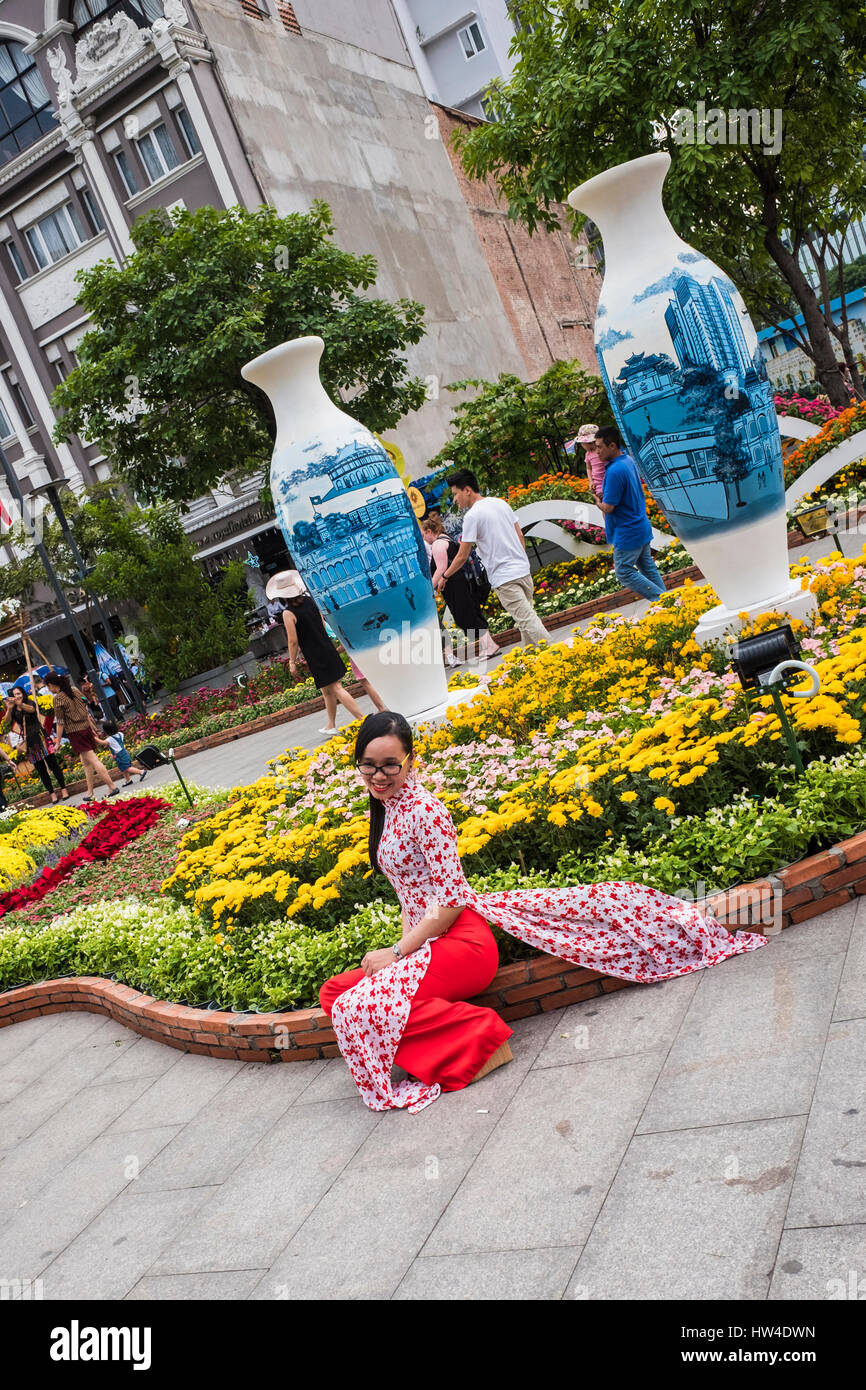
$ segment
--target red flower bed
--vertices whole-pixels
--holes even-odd
[[[25,905],[42,899],[81,866],[94,861],[110,859],[126,844],[144,834],[169,807],[169,803],[158,797],[135,797],[106,805],[106,801],[85,804],[83,808],[90,817],[98,822],[76,848],[67,854],[52,868],[45,868],[32,884],[0,894],[0,917]]]

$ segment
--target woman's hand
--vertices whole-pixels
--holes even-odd
[[[391,948],[388,947],[368,952],[364,957],[361,963],[361,967],[366,975],[371,976],[397,960]]]

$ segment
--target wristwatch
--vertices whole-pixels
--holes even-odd
[[[391,948],[395,958],[400,960],[404,959],[403,953],[401,952],[397,943],[394,943]]]

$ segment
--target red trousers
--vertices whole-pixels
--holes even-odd
[[[473,910],[466,907],[445,934],[431,941],[431,961],[413,1000],[405,1029],[394,1062],[412,1076],[428,1085],[438,1083],[444,1091],[462,1090],[513,1031],[493,1010],[462,1002],[483,992],[490,984],[499,966],[498,952],[494,936],[485,920]],[[362,969],[351,970],[331,978],[322,985],[319,996],[321,1007],[330,1016],[334,1000],[365,977]]]

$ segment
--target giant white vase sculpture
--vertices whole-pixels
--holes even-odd
[[[320,383],[318,367],[324,344],[320,337],[305,337],[282,344],[245,365],[241,375],[267,393],[275,413],[277,432],[270,478],[277,518],[293,560],[315,602],[350,654],[390,708],[411,718],[442,705],[448,694],[429,565],[423,540],[406,491],[387,454],[369,430],[334,405]]]
[[[671,161],[667,153],[657,153],[613,167],[573,190],[567,201],[598,224],[604,242],[605,274],[596,316],[595,343],[600,369],[620,431],[646,483],[673,528],[722,601],[702,616],[695,633],[699,641],[711,641],[739,625],[738,614],[778,609],[801,619],[814,610],[815,598],[789,577],[782,455],[772,391],[751,321],[736,287],[718,266],[685,243],[674,231],[662,206],[662,185]]]

